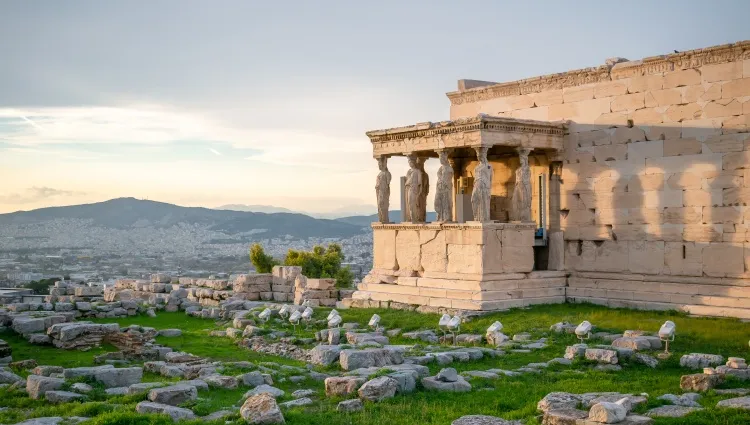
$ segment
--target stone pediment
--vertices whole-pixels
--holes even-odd
[[[374,156],[391,155],[402,155],[422,151],[435,151],[445,149],[501,146],[551,150],[562,150],[566,124],[562,122],[549,122],[517,119],[480,114],[476,116],[449,121],[419,123],[414,125],[366,132],[372,144]]]

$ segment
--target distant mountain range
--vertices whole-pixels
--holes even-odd
[[[378,221],[378,216],[376,213],[371,215],[352,216],[337,218],[336,221],[342,222],[365,227],[369,227],[371,223]],[[401,222],[401,210],[393,210],[389,212],[389,220],[394,223],[398,223]],[[427,221],[436,221],[436,212],[427,212]]]
[[[307,215],[315,218],[332,219],[338,219],[344,217],[372,215],[376,210],[376,207],[372,205],[346,205],[324,213],[319,212],[297,211],[271,205],[257,205],[235,204],[230,204],[217,207],[216,210],[226,210],[250,212],[277,213],[294,213]]]
[[[184,207],[166,203],[130,198],[119,198],[97,203],[70,206],[45,208],[29,211],[0,214],[0,225],[20,225],[46,222],[57,219],[77,219],[92,220],[93,226],[118,229],[141,228],[168,228],[182,223],[200,225],[210,230],[230,234],[234,234],[263,229],[262,237],[282,237],[288,235],[296,239],[312,237],[327,238],[347,238],[363,232],[362,226],[348,221],[320,219],[297,213],[279,212],[270,213],[212,209],[195,207]]]
[[[248,212],[271,213],[299,213],[297,212],[286,208],[269,205],[255,205],[233,204],[227,204],[214,209],[221,210],[226,210]]]

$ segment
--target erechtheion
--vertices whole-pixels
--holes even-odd
[[[386,170],[389,156],[406,156],[411,166],[401,185],[403,222],[398,223],[374,222],[374,266],[349,303],[355,306],[419,307],[423,311],[457,310],[490,311],[541,303],[587,301],[605,305],[655,309],[681,309],[693,314],[750,317],[750,210],[746,205],[750,195],[750,41],[630,61],[616,57],[602,66],[506,83],[460,80],[457,91],[446,94],[451,103],[450,120],[367,132],[382,171],[378,179],[379,207],[388,209],[385,193],[400,181]],[[428,180],[438,181],[435,206],[442,221],[425,223]],[[440,156],[448,156],[437,176],[426,175],[424,161],[437,161]]]

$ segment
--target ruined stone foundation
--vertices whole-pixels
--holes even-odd
[[[566,272],[552,271],[534,271],[534,224],[496,223],[471,222],[462,224],[374,224],[374,267],[359,286],[359,290],[346,303],[354,307],[380,307],[403,308],[417,307],[421,311],[467,310],[472,311],[491,311],[540,304],[565,302]]]

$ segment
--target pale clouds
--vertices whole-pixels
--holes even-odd
[[[135,105],[127,107],[79,107],[57,108],[0,108],[0,118],[4,118],[8,126],[3,138],[8,142],[21,145],[34,145],[93,142],[98,143],[130,143],[155,144],[183,140],[224,140],[241,139],[241,132],[220,126],[198,115],[154,105]],[[18,123],[14,124],[7,119],[18,118]]]
[[[30,204],[42,202],[52,202],[61,200],[64,202],[66,198],[79,197],[86,194],[82,192],[68,190],[64,190],[47,187],[31,187],[19,193],[13,193],[5,195],[0,195],[0,204],[8,203],[9,204]]]
[[[230,203],[258,203],[284,199],[284,206],[323,212],[350,204],[372,204],[369,194],[356,189],[371,178],[375,169],[366,140],[321,134],[302,129],[245,128],[191,110],[151,105],[133,105],[118,107],[36,108],[0,108],[0,169],[0,213],[33,207],[97,201],[115,197],[132,196],[190,205],[213,206]],[[64,184],[77,190],[68,195],[43,198],[33,194],[21,195],[30,184],[41,187]],[[341,193],[356,193],[351,197],[336,197]]]

